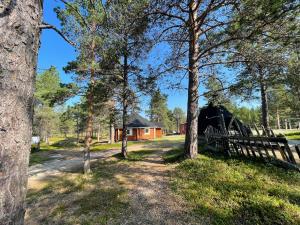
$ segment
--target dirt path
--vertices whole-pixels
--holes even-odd
[[[134,145],[129,147],[129,151],[147,151],[139,161],[120,162],[107,167],[107,169],[117,167],[111,180],[115,180],[113,185],[119,185],[120,188],[127,190],[128,200],[128,206],[121,211],[117,217],[108,220],[106,224],[115,225],[181,225],[206,224],[201,220],[197,219],[190,215],[187,205],[180,197],[175,195],[170,188],[170,171],[174,168],[164,163],[162,157],[165,151],[172,149],[179,144],[170,141],[141,145]],[[79,154],[71,157],[66,157],[63,155],[56,155],[53,160],[45,162],[41,164],[30,167],[29,172],[29,189],[34,187],[36,190],[43,182],[48,181],[53,176],[54,180],[61,175],[71,171],[75,171],[82,167],[82,159]],[[37,205],[32,203],[28,205],[27,222],[28,225],[37,224],[44,220],[48,221],[47,224],[64,224],[67,218],[60,219],[58,218],[54,219],[40,214],[45,211],[51,212],[58,207],[56,202],[51,198],[59,193],[52,195],[45,195],[37,198]],[[115,160],[111,156],[119,152],[119,150],[110,150],[92,153],[91,157],[93,161]],[[68,202],[72,201],[80,195],[75,193],[61,196],[60,202]],[[72,215],[72,208],[77,206],[71,203],[67,211],[60,216],[72,218],[68,214]],[[91,222],[87,224],[104,224],[104,223]],[[82,224],[80,223],[69,223],[72,224]],[[104,204],[103,202],[98,204]]]
[[[43,164],[37,164],[29,167],[28,176],[29,174],[28,183],[28,189],[36,188],[40,185],[42,187],[44,182],[50,179],[54,179],[61,174],[67,172],[80,171],[83,166],[83,161],[82,154],[75,150],[73,155],[72,153],[69,157],[69,153],[61,152],[56,154],[52,154],[50,157],[54,159],[41,163]],[[105,159],[110,157],[115,154],[119,152],[119,150],[110,150],[95,152],[91,152],[91,160],[92,162],[96,160]]]
[[[168,148],[155,151],[151,155],[147,155],[143,160],[132,163],[127,170],[117,176],[117,177],[129,191],[130,206],[126,214],[121,216],[118,220],[111,223],[111,224],[134,225],[167,225],[202,224],[189,215],[187,208],[183,200],[173,194],[170,188],[169,180],[169,173],[172,168],[168,166],[163,162],[162,155]]]

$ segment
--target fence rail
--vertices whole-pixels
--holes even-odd
[[[233,155],[248,157],[256,158],[260,158],[266,161],[273,162],[289,168],[293,168],[300,171],[300,146],[296,145],[294,146],[290,146],[287,139],[285,137],[263,136],[258,133],[259,136],[243,136],[241,133],[237,132],[228,131],[224,129],[221,131],[211,126],[208,126],[205,132],[206,141],[210,144],[214,144],[215,148],[219,150],[223,151],[229,156],[235,156]]]

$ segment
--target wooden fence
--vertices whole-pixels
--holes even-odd
[[[287,168],[292,168],[300,171],[300,145],[291,146],[288,144],[288,140],[284,137],[276,137],[272,131],[268,132],[264,131],[265,135],[260,134],[256,126],[255,128],[258,134],[255,137],[254,135],[246,136],[237,131],[229,130],[224,129],[224,126],[221,126],[221,129],[217,129],[211,126],[208,126],[205,132],[205,135],[207,143],[214,146],[217,150],[223,151],[229,156],[241,156],[255,158],[259,158],[272,163],[278,164]]]

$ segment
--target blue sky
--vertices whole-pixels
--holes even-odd
[[[71,74],[65,74],[62,68],[70,61],[75,59],[76,55],[74,48],[64,41],[57,33],[52,30],[43,30],[41,38],[41,45],[39,53],[38,62],[38,72],[42,72],[43,70],[48,69],[51,65],[56,66],[60,74],[62,81],[66,83],[72,81]],[[163,92],[168,95],[168,107],[173,110],[175,107],[179,107],[186,111],[187,105],[187,91],[183,90],[174,90],[163,88],[162,89]],[[59,3],[56,1],[44,1],[44,21],[54,25],[60,27],[59,21],[56,17],[56,15],[53,10]],[[141,109],[147,109],[148,103],[149,98],[145,97],[146,98],[141,99]],[[157,59],[153,59],[153,63],[157,63],[154,61]],[[155,55],[159,54],[156,51]],[[70,101],[72,102],[77,101],[76,100]]]
[[[48,69],[51,65],[56,66],[60,74],[62,82],[67,83],[72,81],[71,74],[65,74],[62,68],[70,61],[75,60],[76,54],[74,48],[67,43],[56,33],[52,30],[43,30],[41,40],[41,45],[39,53],[38,62],[38,72],[42,72],[43,70]],[[168,95],[168,107],[173,110],[175,107],[179,107],[186,111],[187,105],[187,90],[180,90],[167,88],[165,87],[169,85],[167,83],[163,83],[163,85],[160,85],[163,92]],[[44,21],[54,25],[60,28],[59,22],[53,10],[58,4],[58,1],[44,1]],[[161,46],[156,48],[151,54],[151,59],[148,61],[152,64],[156,64],[160,60],[162,52],[165,50]],[[145,97],[141,99],[141,107],[144,111],[148,109],[148,104],[149,98]],[[202,96],[200,99],[200,106],[202,106],[206,103]],[[187,89],[187,80],[183,80],[183,87]],[[78,101],[78,97],[68,102],[68,104],[73,104],[71,103]],[[203,91],[203,87],[200,87],[200,92]],[[227,76],[231,75],[226,72]],[[251,106],[247,103],[246,105]]]

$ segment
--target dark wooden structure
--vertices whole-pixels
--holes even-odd
[[[251,129],[242,123],[241,121],[234,117],[234,115],[230,112],[223,106],[214,106],[211,102],[208,106],[201,109],[199,114],[198,123],[198,135],[203,136],[208,126],[210,126],[220,131],[224,129],[224,128],[228,130],[229,127],[235,131],[239,132],[240,133],[244,136],[248,136],[252,134]]]
[[[271,135],[267,136],[263,136],[258,130],[256,126],[254,127],[257,133],[257,135],[246,136],[242,134],[243,133],[232,128],[231,124],[226,130],[224,119],[223,122],[221,120],[221,124],[222,129],[217,129],[210,125],[206,128],[205,133],[206,140],[209,145],[213,145],[216,150],[222,151],[229,156],[239,156],[255,158],[259,158],[265,161],[273,163],[282,166],[286,168],[291,168],[300,171],[300,146],[289,146],[288,141],[285,137],[276,137],[274,133],[271,130]],[[263,134],[269,133],[263,130],[265,129],[262,126]],[[234,117],[230,123],[233,124]]]

